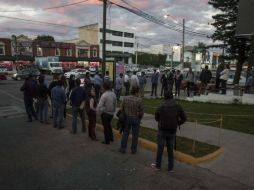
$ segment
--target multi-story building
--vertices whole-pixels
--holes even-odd
[[[115,27],[109,26],[111,27],[107,27],[106,34],[106,56],[109,57],[114,57],[117,61],[121,61],[126,63],[130,63],[132,62],[131,57],[135,52],[135,35],[134,33],[130,31],[125,29],[123,30],[116,27]],[[100,52],[99,53],[99,57],[102,57],[102,25],[98,23],[97,23],[89,25],[83,26],[79,28],[79,40],[83,40],[90,44],[98,44]]]
[[[3,56],[12,56],[11,49],[11,40],[7,38],[0,38],[0,54],[1,58]]]

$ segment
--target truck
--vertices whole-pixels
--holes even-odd
[[[59,57],[51,56],[47,56],[49,57],[36,57],[35,60],[36,66],[37,64],[41,72],[51,74],[59,74],[63,73],[63,68],[61,62],[59,62]]]

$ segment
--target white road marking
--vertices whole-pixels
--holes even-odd
[[[15,97],[15,96],[7,92],[0,89],[0,91],[1,93],[6,95],[18,101],[23,103],[23,99]]]

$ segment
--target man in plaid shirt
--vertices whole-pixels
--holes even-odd
[[[143,116],[144,112],[144,108],[142,99],[139,96],[139,87],[133,87],[131,90],[131,95],[123,98],[122,109],[124,112],[126,117],[125,126],[123,132],[121,143],[121,147],[119,151],[122,153],[126,152],[128,137],[131,129],[132,133],[132,140],[131,151],[134,155],[137,151],[138,138],[139,134],[140,122]]]

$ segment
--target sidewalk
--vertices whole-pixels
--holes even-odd
[[[166,159],[164,159],[162,171],[156,172],[151,169],[150,165],[154,160],[155,154],[140,148],[137,154],[133,156],[128,150],[125,155],[118,152],[120,142],[116,141],[109,145],[104,145],[99,142],[90,141],[87,134],[80,133],[80,129],[76,135],[69,134],[71,122],[70,118],[67,121],[67,128],[60,130],[54,128],[50,125],[44,125],[35,120],[32,123],[26,122],[25,113],[23,117],[7,118],[0,117],[0,156],[0,189],[9,190],[30,190],[39,189],[48,190],[52,189],[73,190],[83,189],[92,190],[99,190],[103,189],[108,190],[121,189],[125,190],[133,189],[137,190],[170,189],[180,190],[199,189],[205,189],[209,190],[220,189],[226,190],[237,189],[251,189],[251,188],[234,180],[215,174],[208,170],[196,166],[192,166],[176,162],[174,174],[169,174],[166,170],[167,166]],[[103,134],[97,130],[98,139],[103,140]]]
[[[254,187],[254,151],[253,147],[254,143],[254,136],[247,134],[224,129],[221,129],[221,139],[220,146],[225,148],[225,152],[220,158],[216,160],[206,164],[202,164],[201,167],[206,168],[220,175],[226,176],[243,183]],[[218,128],[198,124],[196,131],[196,139],[199,141],[209,143],[207,144],[219,145],[219,137],[220,129]],[[188,122],[181,126],[181,129],[177,133],[178,136],[186,137],[192,139],[194,138],[195,123]],[[144,117],[141,122],[141,126],[157,130],[157,123],[155,120],[153,115],[149,114],[144,114]]]

